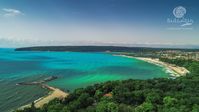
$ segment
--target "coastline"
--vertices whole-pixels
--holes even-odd
[[[36,108],[40,108],[45,104],[46,104],[50,101],[56,98],[62,99],[68,96],[70,94],[68,93],[67,93],[59,89],[45,84],[41,84],[41,87],[44,88],[48,89],[49,91],[48,95],[42,97],[34,101],[34,105]],[[31,107],[31,104],[28,104],[23,106],[19,108],[17,109],[19,110],[23,110],[24,108]]]
[[[132,56],[124,55],[117,55],[113,54],[113,56],[119,56],[127,58],[131,58],[141,60],[149,63],[154,64],[158,66],[160,66],[166,69],[170,75],[170,76],[176,78],[174,77],[186,76],[186,74],[190,73],[186,68],[177,66],[173,64],[171,64],[164,62],[161,61],[157,58],[136,57]],[[34,102],[34,106],[37,108],[41,108],[44,104],[46,104],[50,101],[56,98],[62,99],[68,96],[70,94],[68,93],[67,93],[57,88],[50,86],[46,84],[37,84],[40,86],[45,89],[48,89],[49,91],[50,92],[46,95],[34,101],[32,102]],[[21,106],[21,107],[17,109],[19,110],[23,110],[24,108],[31,107],[31,104],[26,104],[28,105]]]
[[[136,57],[124,55],[113,55],[116,56],[120,56],[128,58],[132,58],[140,60],[153,64],[160,66],[165,68],[167,72],[170,72],[168,73],[172,76],[170,77],[174,77],[187,76],[185,75],[191,72],[189,71],[184,67],[180,67],[173,64],[171,64],[164,62],[161,61],[157,58],[140,57]]]

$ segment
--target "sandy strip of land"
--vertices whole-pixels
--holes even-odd
[[[52,87],[44,84],[41,85],[43,86],[41,87],[46,88],[52,91],[52,93],[51,93],[47,96],[39,99],[34,102],[35,103],[35,107],[39,108],[43,106],[43,105],[56,98],[62,99],[69,95],[68,93],[64,92],[61,90],[57,88]]]
[[[171,74],[169,75],[176,77],[184,76],[188,73],[190,72],[186,69],[187,68],[177,66],[173,64],[168,64],[170,63],[163,62],[156,58],[155,59],[153,58],[137,57],[123,55],[119,55],[117,56],[121,56],[129,58],[134,58],[145,61],[149,63],[156,64],[156,65],[165,67],[166,69],[170,71]]]
[[[50,101],[56,98],[62,99],[68,96],[70,94],[68,93],[67,93],[57,88],[52,87],[45,84],[41,84],[42,88],[45,88],[50,90],[49,95],[42,97],[34,101],[34,103],[35,107],[40,108],[45,104],[46,104]],[[30,104],[23,106],[19,108],[19,110],[23,110],[23,109],[31,106],[31,104]]]

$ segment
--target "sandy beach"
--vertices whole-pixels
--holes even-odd
[[[41,84],[42,88],[46,88],[46,89],[50,90],[50,91],[48,95],[40,98],[34,101],[35,106],[36,108],[40,108],[45,104],[46,104],[50,101],[56,98],[62,99],[68,96],[70,94],[68,93],[67,93],[57,88],[52,87],[45,84]],[[23,110],[23,109],[31,106],[31,104],[30,104],[23,106],[19,108],[19,110]]]
[[[145,61],[149,63],[155,64],[159,66],[165,67],[171,74],[170,75],[174,77],[177,77],[184,76],[190,72],[186,69],[187,68],[177,66],[173,64],[168,64],[170,63],[163,62],[156,58],[157,59],[152,58],[138,57],[129,56],[123,55],[115,55],[117,56],[121,56],[129,58],[134,58]]]
[[[64,92],[61,90],[57,88],[52,87],[44,84],[42,84],[42,87],[45,88],[50,89],[48,90],[52,91],[50,94],[45,97],[39,99],[35,101],[34,100],[35,106],[35,107],[39,108],[43,106],[43,105],[56,98],[62,99],[69,95],[68,93]]]

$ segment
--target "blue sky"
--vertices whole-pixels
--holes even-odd
[[[0,47],[15,47],[41,45],[76,45],[83,44],[87,45],[92,44],[103,44],[110,45],[114,44],[135,45],[139,44],[146,45],[199,45],[199,40],[198,36],[199,32],[198,26],[199,14],[198,16],[199,7],[196,5],[199,4],[197,0],[0,0]],[[174,19],[173,9],[179,6],[183,6],[187,12],[184,16],[185,19],[191,19],[195,22],[189,26],[182,27],[178,24],[172,24],[167,22],[168,18]],[[175,29],[168,29],[173,28]]]

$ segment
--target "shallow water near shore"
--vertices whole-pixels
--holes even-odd
[[[6,112],[13,109],[31,102],[39,98],[47,93],[48,91],[37,86],[17,86],[16,83],[23,82],[28,82],[41,80],[47,77],[52,76],[56,76],[59,78],[53,81],[46,83],[52,86],[57,87],[63,90],[68,90],[72,91],[76,88],[85,87],[85,86],[107,81],[112,80],[139,79],[147,79],[163,77],[168,77],[170,73],[166,73],[164,68],[145,62],[140,60],[127,58],[119,56],[114,56],[110,54],[104,53],[92,53],[70,52],[18,52],[11,49],[0,49],[0,108],[0,112]]]

